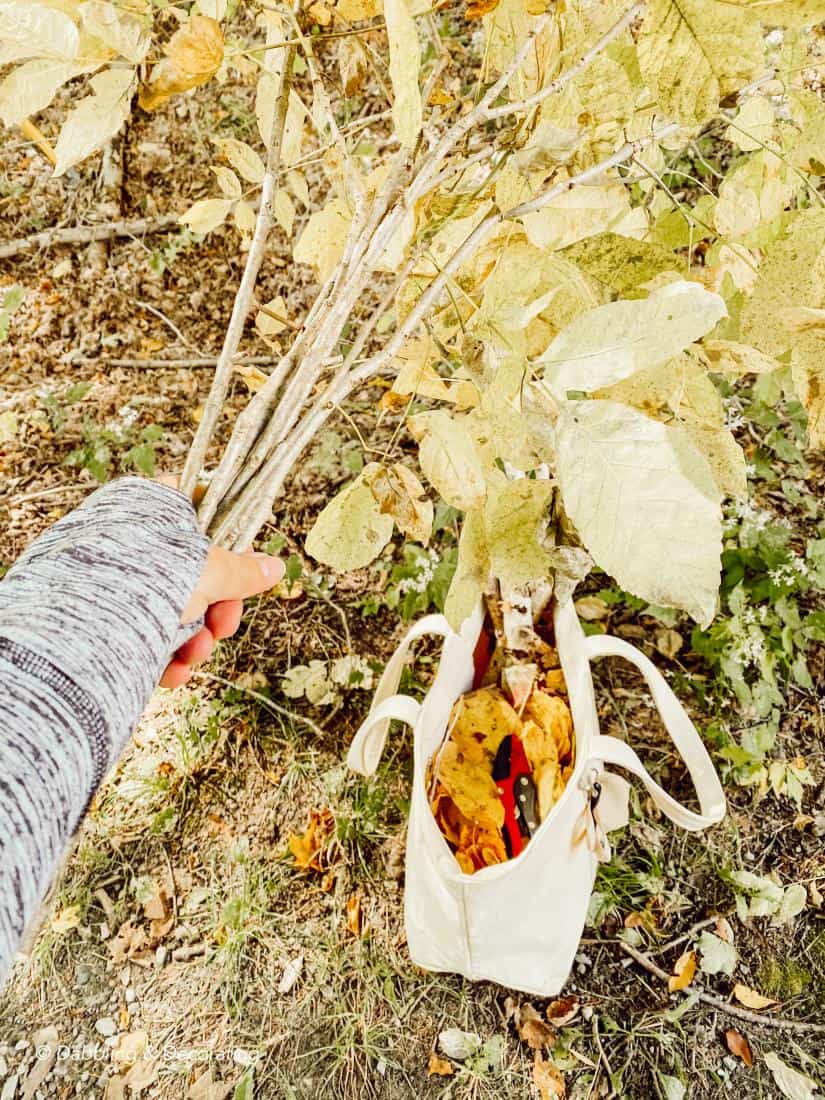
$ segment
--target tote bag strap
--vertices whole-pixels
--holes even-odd
[[[608,635],[591,635],[584,640],[589,660],[605,656],[621,656],[636,666],[644,676],[660,715],[677,750],[684,760],[694,785],[701,809],[700,813],[689,810],[670,795],[654,780],[642,763],[637,753],[626,743],[612,736],[599,735],[593,740],[591,754],[595,759],[624,768],[641,779],[656,805],[676,824],[689,831],[701,830],[720,821],[724,816],[726,809],[725,795],[710,757],[691,719],[659,670],[644,654],[624,640]]]
[[[377,686],[370,712],[355,734],[347,756],[347,767],[366,776],[374,774],[383,752],[391,720],[397,719],[414,727],[421,705],[410,697],[396,693],[412,642],[425,635],[432,634],[445,637],[452,632],[444,615],[432,614],[419,619],[408,631],[387,663]]]

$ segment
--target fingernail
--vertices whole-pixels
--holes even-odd
[[[258,552],[255,555],[260,561],[261,570],[266,580],[273,586],[277,585],[283,579],[285,572],[285,565],[281,559],[265,553]]]

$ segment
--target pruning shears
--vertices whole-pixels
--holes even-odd
[[[500,745],[495,758],[492,772],[505,813],[503,835],[508,857],[512,858],[520,854],[526,841],[533,835],[539,826],[537,793],[530,766],[520,737],[514,734],[505,737]]]

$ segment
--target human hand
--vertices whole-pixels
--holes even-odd
[[[205,615],[205,626],[177,650],[166,669],[160,682],[162,687],[177,688],[188,680],[195,666],[209,658],[217,641],[233,635],[240,625],[244,599],[263,592],[277,585],[284,576],[285,568],[281,560],[264,553],[235,553],[213,546],[209,551],[203,573],[182,615],[182,624],[195,622],[201,615]]]

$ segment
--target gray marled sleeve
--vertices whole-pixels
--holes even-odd
[[[64,849],[98,785],[123,748],[179,639],[180,616],[202,572],[209,542],[198,530],[190,501],[175,490],[135,477],[108,483],[37,539],[14,565],[0,585],[0,985],[27,924],[39,906]]]

